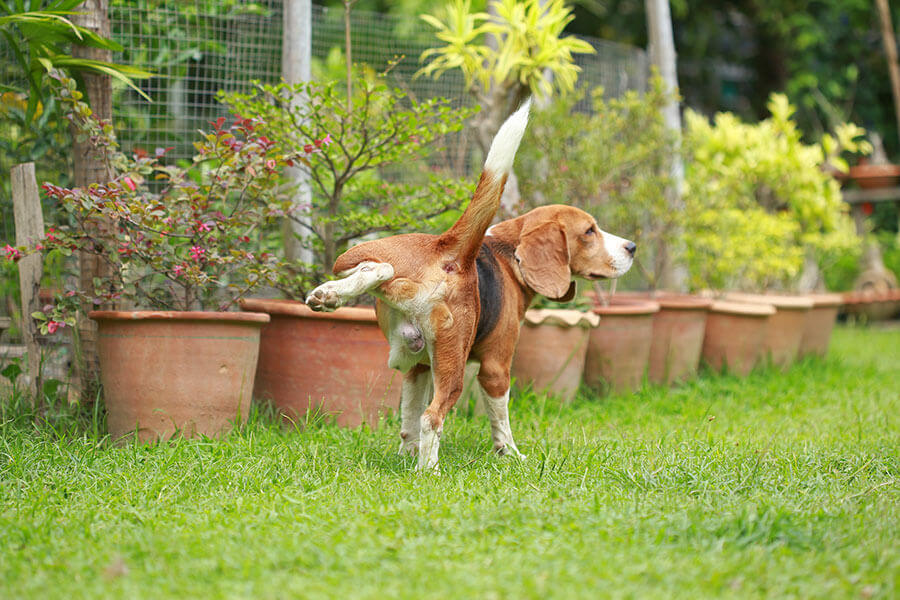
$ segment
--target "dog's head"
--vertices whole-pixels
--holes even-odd
[[[572,277],[580,277],[591,280],[614,278],[624,275],[632,265],[636,246],[633,242],[602,231],[590,214],[577,208],[563,205],[551,205],[537,208],[516,219],[495,225],[491,234],[515,239],[516,248],[515,253],[525,283],[534,291],[549,298],[564,301],[572,300],[575,290]]]

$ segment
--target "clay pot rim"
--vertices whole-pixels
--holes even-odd
[[[845,292],[842,298],[844,304],[852,305],[853,304],[864,304],[889,301],[893,300],[893,295],[891,291],[882,292],[869,290],[870,291],[859,291]]]
[[[88,312],[89,318],[99,321],[207,321],[253,324],[264,324],[269,322],[270,318],[268,314],[257,312],[196,311],[169,311],[149,310],[121,311],[97,310]]]
[[[595,304],[591,312],[602,316],[607,315],[619,315],[626,316],[631,315],[635,316],[656,314],[660,309],[660,304],[654,300],[621,298],[617,299],[614,295],[612,299],[612,304],[604,306]]]
[[[374,307],[341,307],[332,312],[316,312],[300,301],[285,299],[273,299],[247,298],[240,301],[241,310],[260,312],[270,315],[328,320],[373,322],[377,320]]]
[[[527,309],[523,319],[528,325],[539,325],[543,324],[554,325],[562,327],[583,327],[587,328],[596,327],[599,323],[599,317],[595,314],[574,309]]]
[[[708,310],[714,299],[695,295],[675,292],[657,291],[656,296],[651,292],[621,292],[622,299],[627,300],[639,299],[656,302],[660,305],[661,310]],[[614,294],[613,299],[614,299],[621,294]]]
[[[814,305],[812,300],[804,296],[797,296],[778,294],[759,294],[736,292],[726,293],[724,300],[745,303],[771,305],[777,310],[810,310]]]
[[[813,302],[813,308],[835,307],[840,306],[844,303],[843,295],[836,293],[815,293],[805,295]]]
[[[731,314],[753,317],[765,317],[773,315],[777,312],[774,306],[770,304],[732,301],[728,300],[714,301],[709,310],[716,313]]]

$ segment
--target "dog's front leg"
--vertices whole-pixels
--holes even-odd
[[[511,456],[524,460],[525,456],[520,453],[514,441],[511,430],[508,410],[509,398],[510,371],[509,364],[512,359],[504,361],[484,360],[480,368],[478,379],[485,396],[485,407],[491,423],[491,431],[494,450],[501,456]]]
[[[422,365],[417,365],[404,375],[401,393],[401,426],[399,455],[405,455],[414,456],[418,453],[420,440],[421,418],[426,404],[431,398],[433,394],[432,376],[429,368]]]
[[[341,279],[326,282],[314,289],[307,297],[306,303],[313,311],[332,311],[342,305],[348,300],[363,294],[394,277],[394,267],[388,263],[366,261],[343,273]]]

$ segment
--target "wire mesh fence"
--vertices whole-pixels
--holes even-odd
[[[154,100],[153,104],[123,88],[114,107],[120,137],[125,146],[175,146],[170,156],[185,159],[191,157],[191,141],[199,130],[224,111],[214,98],[217,90],[244,91],[254,79],[270,84],[281,80],[282,0],[267,0],[235,5],[219,12],[214,3],[197,0],[192,11],[177,3],[160,4],[144,0],[111,8],[112,36],[126,48],[118,60],[154,70],[157,76],[142,83],[142,87]],[[475,102],[465,91],[461,73],[449,72],[437,80],[413,76],[422,64],[418,60],[423,51],[435,45],[432,28],[414,16],[398,16],[358,11],[350,13],[352,60],[380,73],[392,64],[388,77],[389,84],[406,90],[412,98],[445,97],[455,106],[470,105]],[[647,80],[646,55],[641,49],[589,38],[597,53],[576,56],[582,71],[580,83],[591,87],[602,85],[609,96],[618,96],[630,89],[643,89]],[[345,28],[343,10],[314,6],[312,13],[313,78],[342,77]],[[467,144],[466,131],[456,143]]]
[[[218,90],[245,91],[254,79],[273,84],[281,78],[282,0],[163,2],[159,0],[136,0],[110,3],[111,36],[124,47],[113,60],[151,70],[157,75],[138,84],[152,99],[151,103],[124,86],[114,86],[113,112],[118,135],[125,149],[169,147],[175,148],[167,155],[170,160],[190,160],[198,129],[207,129],[210,121],[224,114],[224,108],[215,100]],[[380,73],[393,64],[388,76],[389,84],[404,89],[413,98],[445,97],[455,106],[473,105],[475,100],[466,93],[461,73],[450,71],[437,80],[415,76],[422,52],[436,43],[432,28],[416,17],[355,11],[351,12],[352,61]],[[645,89],[648,71],[644,50],[597,39],[587,39],[596,50],[596,54],[575,56],[582,71],[579,85],[603,86],[608,96],[619,96],[629,89]],[[341,78],[345,30],[343,10],[314,6],[312,12],[313,78]],[[471,166],[458,159],[468,153],[459,150],[475,145],[465,129],[443,145],[454,150],[436,156],[439,165],[461,173]],[[4,239],[13,239],[12,220],[5,217],[10,204],[7,191],[0,186]],[[6,174],[15,160],[0,148],[0,168]],[[0,67],[7,69],[11,58],[0,40]],[[64,150],[53,165],[55,169],[64,168],[67,156]]]

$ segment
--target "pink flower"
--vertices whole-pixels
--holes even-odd
[[[314,142],[316,148],[320,148],[323,146],[329,146],[333,141],[329,133],[322,139],[316,139]]]
[[[52,320],[50,320],[47,325],[49,334],[54,334],[58,329],[66,327],[64,322],[59,322]]]
[[[185,268],[184,265],[175,265],[173,268],[173,272],[176,277],[180,277],[184,272]]]
[[[204,258],[205,254],[205,249],[195,245],[190,248],[190,253],[193,260],[198,261]]]
[[[214,223],[213,221],[205,221],[207,222],[200,223],[197,228],[198,231],[203,232],[207,232],[212,230]]]
[[[273,159],[268,159],[265,164],[267,169],[271,171],[274,171],[276,167],[277,162]]]
[[[11,246],[12,245],[7,244],[3,249],[5,251],[7,260],[17,261],[22,258],[22,253],[18,249]]]

